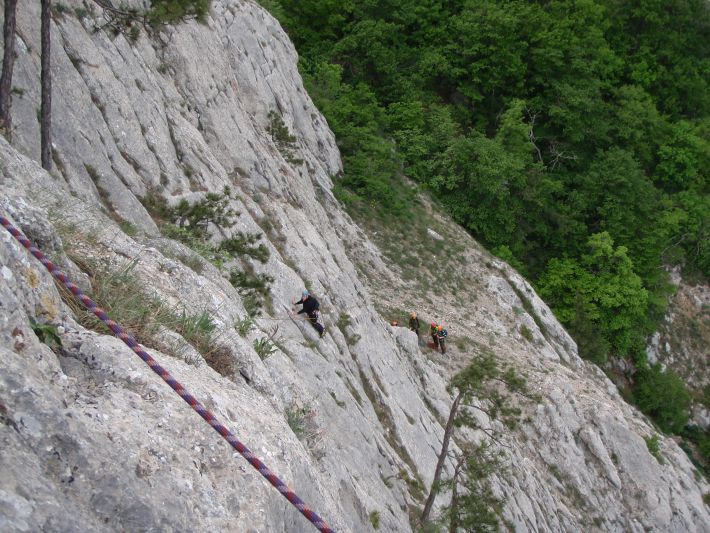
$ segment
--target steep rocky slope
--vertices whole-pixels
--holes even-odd
[[[710,396],[710,315],[710,288],[701,284],[691,285],[683,282],[678,275],[673,277],[678,288],[672,299],[667,313],[659,330],[652,338],[647,351],[651,362],[665,365],[680,375],[693,393],[694,399],[692,422],[706,430],[710,425],[710,408],[707,404]]]
[[[710,490],[672,439],[660,438],[661,465],[643,442],[656,431],[622,399],[601,372],[580,360],[573,342],[524,280],[434,211],[427,214],[442,237],[439,254],[455,284],[437,284],[436,295],[402,279],[402,272],[342,210],[332,195],[332,178],[341,168],[334,136],[302,87],[293,47],[274,19],[252,1],[215,0],[207,25],[191,23],[133,41],[95,30],[102,20],[100,11],[88,13],[72,0],[54,18],[54,170],[50,175],[38,168],[39,8],[35,2],[19,6],[13,146],[0,139],[0,212],[15,222],[82,285],[97,290],[97,270],[125,271],[149,297],[186,318],[207,313],[217,326],[213,345],[236,366],[223,377],[173,329],[156,333],[154,355],[335,528],[342,531],[369,531],[378,520],[381,531],[410,531],[410,510],[420,506],[419,484],[430,484],[451,398],[445,387],[452,372],[484,347],[524,371],[543,402],[526,405],[526,424],[505,438],[507,471],[496,476],[496,490],[507,497],[505,519],[519,531],[709,531],[710,517],[702,495]],[[119,341],[93,329],[63,299],[47,273],[4,230],[0,235],[0,527],[3,531],[136,530],[305,531],[308,523]],[[173,204],[223,190],[226,184],[233,190],[229,204],[240,214],[228,232],[262,232],[270,254],[265,264],[243,257],[239,263],[275,279],[270,287],[274,305],[243,338],[232,325],[246,315],[245,300],[220,271],[180,243],[166,238],[138,199],[155,193]],[[390,326],[377,310],[415,305],[424,315],[448,321],[453,346],[451,358],[420,351],[411,332]],[[287,318],[284,306],[307,285],[322,301],[329,334],[319,341],[308,327]],[[30,318],[56,325],[64,348],[53,351],[33,333]],[[288,146],[272,133],[274,111],[297,139]],[[252,342],[273,334],[279,349],[263,360]],[[306,428],[294,433],[294,413]]]

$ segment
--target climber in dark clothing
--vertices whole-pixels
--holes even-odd
[[[315,297],[311,296],[308,290],[303,290],[301,300],[294,302],[293,306],[300,305],[304,306],[297,314],[305,313],[307,315],[308,319],[321,338],[324,336],[325,329],[321,322],[319,307],[319,302]]]
[[[421,347],[420,328],[420,323],[418,318],[416,312],[412,312],[410,315],[409,324],[409,329],[415,332],[417,336],[418,343]]]

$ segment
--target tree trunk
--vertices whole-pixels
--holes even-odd
[[[449,529],[449,533],[457,533],[459,519],[458,510],[458,506],[459,502],[458,497],[458,491],[459,479],[461,475],[461,472],[466,461],[466,457],[463,455],[458,458],[454,471],[454,474],[452,480],[452,491],[450,507],[450,513],[451,515]]]
[[[4,49],[2,73],[0,77],[0,128],[4,129],[8,136],[11,134],[11,101],[12,79],[15,55],[15,46],[16,10],[17,0],[5,0],[4,7],[4,25],[3,29],[4,45]]]
[[[41,118],[40,122],[41,134],[41,164],[44,169],[50,170],[52,166],[51,147],[51,69],[50,42],[51,0],[41,0]]]
[[[425,524],[428,520],[437,493],[444,464],[448,451],[449,442],[454,428],[454,423],[460,402],[462,398],[463,392],[459,392],[453,403],[450,411],[450,415],[447,422],[443,439],[441,451],[439,455],[432,484],[420,519],[421,524]]]

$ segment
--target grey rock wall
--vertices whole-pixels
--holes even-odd
[[[18,11],[18,54],[13,105],[13,146],[0,139],[0,211],[34,238],[82,287],[92,286],[83,263],[130,269],[148,293],[185,314],[208,313],[219,328],[216,342],[237,365],[232,377],[219,376],[174,330],[161,332],[161,348],[150,352],[338,531],[372,531],[371,513],[379,513],[381,531],[411,531],[409,511],[418,507],[412,479],[429,486],[451,398],[444,388],[456,365],[421,353],[411,332],[389,326],[373,306],[387,297],[394,301],[408,290],[366,234],[343,212],[330,191],[341,163],[332,132],[307,95],[298,74],[296,52],[277,22],[253,1],[215,0],[207,24],[190,23],[133,41],[95,30],[102,20],[100,10],[78,19],[79,0],[64,0],[69,10],[53,19],[54,169],[50,175],[38,168],[39,23],[37,2],[22,3]],[[4,531],[132,530],[305,531],[308,522],[118,340],[81,326],[42,267],[3,231],[0,237],[0,527]],[[543,403],[529,406],[523,430],[506,436],[509,473],[496,476],[496,490],[507,497],[506,517],[518,531],[709,531],[710,516],[701,496],[710,490],[672,439],[661,438],[663,466],[649,453],[644,440],[655,430],[623,400],[602,373],[579,359],[574,343],[528,284],[506,265],[491,258],[463,233],[467,256],[461,268],[483,280],[482,295],[465,315],[441,300],[439,310],[458,331],[468,330],[481,344],[495,338],[495,353],[527,372]],[[243,299],[217,268],[205,263],[199,273],[184,264],[191,250],[164,237],[138,199],[152,191],[174,203],[221,191],[226,184],[235,192],[231,205],[240,213],[231,231],[263,232],[271,255],[265,264],[251,263],[256,272],[273,276],[274,312],[256,320],[256,327],[243,339],[232,325],[245,315]],[[307,284],[321,300],[329,333],[319,341],[308,325],[288,319],[284,308]],[[270,111],[278,112],[298,141],[290,159],[267,132]],[[60,329],[64,350],[54,353],[33,334],[29,318],[46,320]],[[388,281],[394,294],[373,290],[355,263],[365,257],[374,276]],[[279,349],[262,361],[252,342],[274,333]],[[287,422],[288,411],[307,412],[306,434],[299,439]],[[524,294],[536,317],[515,315]],[[520,337],[518,320],[536,336],[533,346]]]

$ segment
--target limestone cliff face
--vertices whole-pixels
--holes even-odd
[[[217,326],[213,342],[236,365],[233,375],[220,376],[175,330],[155,333],[159,346],[150,352],[338,531],[372,531],[376,512],[380,531],[411,531],[410,512],[421,506],[416,480],[429,487],[451,399],[445,385],[458,364],[466,363],[466,348],[452,348],[451,359],[422,353],[410,331],[391,327],[374,308],[386,300],[403,305],[412,298],[425,314],[446,319],[452,333],[493,351],[525,372],[543,402],[527,406],[524,428],[505,437],[508,470],[495,477],[496,492],[507,497],[505,517],[518,531],[709,531],[710,517],[702,495],[710,490],[672,439],[660,438],[663,465],[649,453],[644,439],[656,433],[648,422],[624,402],[602,372],[578,359],[574,343],[525,281],[445,219],[438,217],[446,244],[456,242],[461,256],[457,272],[477,294],[444,288],[428,304],[341,209],[330,191],[341,164],[334,136],[302,87],[294,48],[276,21],[253,1],[215,0],[207,24],[190,23],[133,41],[94,30],[103,23],[100,9],[88,14],[79,0],[65,0],[52,26],[54,94],[54,171],[49,175],[38,166],[39,6],[29,1],[19,6],[12,145],[0,139],[0,212],[14,221],[83,287],[97,286],[88,275],[99,268],[128,272],[150,297],[187,316],[206,312]],[[222,531],[306,531],[309,523],[117,339],[82,326],[75,307],[65,304],[47,272],[3,230],[0,234],[0,523],[2,531],[205,530]],[[273,309],[258,319],[244,338],[232,326],[246,314],[243,298],[221,272],[182,244],[163,237],[139,199],[152,191],[173,203],[222,191],[227,184],[233,192],[230,204],[239,214],[230,232],[262,232],[270,254],[265,264],[245,259],[256,272],[272,276]],[[319,341],[310,328],[288,319],[284,308],[307,284],[321,301],[329,333]],[[61,336],[63,349],[52,351],[32,331],[30,318],[54,324]],[[270,111],[281,117],[297,141],[287,148],[269,133]],[[252,343],[271,334],[279,348],[262,361]],[[295,434],[287,414],[301,413],[306,429]]]

